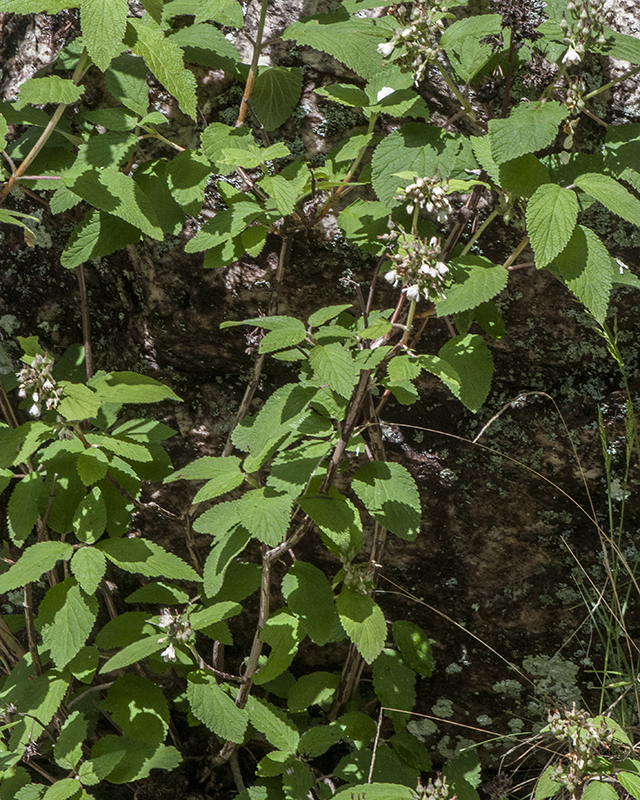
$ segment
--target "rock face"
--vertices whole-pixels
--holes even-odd
[[[500,303],[508,327],[505,339],[489,342],[496,366],[492,393],[477,416],[466,411],[435,379],[422,381],[420,401],[410,408],[391,403],[385,409],[385,437],[389,455],[410,468],[420,488],[423,511],[422,535],[414,542],[389,541],[378,598],[390,619],[405,617],[423,626],[433,638],[438,672],[419,686],[419,712],[494,731],[525,730],[538,723],[546,703],[572,699],[601,655],[580,594],[605,584],[602,549],[593,515],[608,533],[608,504],[598,419],[600,413],[613,459],[612,509],[616,518],[627,492],[621,548],[628,560],[636,559],[633,535],[640,517],[635,483],[623,488],[625,429],[621,375],[599,336],[567,291],[549,275],[530,267],[512,273]],[[219,331],[221,321],[256,316],[267,311],[279,246],[270,240],[261,255],[220,271],[203,271],[202,256],[183,252],[188,230],[171,241],[142,243],[86,266],[96,368],[140,370],[169,383],[185,402],[165,411],[165,420],[181,433],[169,444],[174,463],[181,465],[197,456],[220,454],[258,352],[255,332]],[[12,206],[39,215],[36,248],[27,250],[18,231],[2,226],[0,248],[0,367],[7,372],[18,353],[14,335],[36,335],[55,353],[82,339],[76,277],[59,265],[59,255],[76,220],[69,216],[53,219],[48,209],[16,194]],[[296,238],[278,312],[304,318],[321,306],[354,301],[354,282],[367,286],[376,265],[341,239],[334,224]],[[4,99],[13,98],[20,83],[47,62],[77,21],[70,15],[24,19],[0,14]],[[300,141],[325,150],[340,137],[339,124],[312,94],[313,87],[336,79],[328,59],[318,57],[306,71],[304,92],[310,103],[297,132]],[[632,390],[638,389],[637,296],[621,288],[612,303]],[[601,211],[595,222],[615,254],[637,272],[637,234]],[[622,82],[614,90],[605,111],[608,120],[640,121],[637,83]],[[311,2],[278,2],[270,21],[275,35],[294,18],[319,10]],[[617,0],[610,6],[611,23],[638,36],[639,4]],[[268,359],[254,407],[290,376],[286,364]],[[449,336],[444,320],[430,321],[423,343],[424,352],[436,352]],[[465,735],[443,723],[433,742],[445,758]],[[191,497],[152,486],[153,498],[182,513]],[[209,82],[211,107],[220,109],[226,84],[214,74]],[[394,290],[380,286],[376,300],[383,308],[394,304]],[[496,261],[508,254],[506,232],[494,244]],[[182,533],[166,527],[161,535],[180,549]],[[311,541],[301,546],[301,558],[315,547]],[[476,445],[470,442],[496,414]],[[249,20],[255,19],[258,3],[249,9]],[[318,656],[311,647],[305,657],[311,661]],[[197,543],[204,554],[209,540]],[[175,126],[185,124],[176,111]],[[325,141],[316,133],[324,125]]]

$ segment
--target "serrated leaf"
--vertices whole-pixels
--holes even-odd
[[[603,781],[595,780],[591,780],[587,784],[582,793],[581,797],[585,800],[616,800],[618,795],[614,787],[610,784]]]
[[[382,650],[387,636],[387,628],[383,612],[371,597],[360,593],[344,585],[336,601],[337,608],[341,624],[350,639],[356,646],[366,663],[371,664],[378,656]]]
[[[207,597],[213,597],[220,591],[227,569],[232,561],[244,550],[252,535],[244,527],[237,525],[234,529],[221,535],[218,542],[213,547],[204,565],[203,574],[204,591]]]
[[[4,149],[9,128],[7,122],[2,114],[0,114],[0,148]]]
[[[587,173],[576,177],[575,184],[604,205],[609,211],[640,227],[640,201],[617,181],[609,176],[598,173]]]
[[[72,675],[80,681],[87,684],[91,684],[98,668],[100,655],[99,651],[95,646],[87,645],[81,649],[68,664],[67,668]]]
[[[438,316],[446,316],[472,309],[493,298],[507,286],[508,272],[500,265],[494,265],[486,258],[479,256],[463,256],[450,263],[451,273],[455,281],[446,291],[446,298],[436,305]]]
[[[72,546],[67,543],[51,541],[37,543],[27,548],[16,563],[0,576],[0,595],[7,592],[39,579],[42,574],[52,568],[61,559],[68,560],[73,552]]]
[[[405,664],[416,672],[429,678],[433,671],[434,663],[431,645],[428,636],[421,627],[405,620],[398,620],[392,624],[392,632]]]
[[[629,772],[618,772],[616,777],[625,790],[636,800],[640,800],[640,775]]]
[[[42,477],[34,472],[27,475],[15,484],[8,503],[7,518],[10,537],[16,546],[21,546],[31,533],[39,517],[39,508],[38,501],[43,495],[44,485]]]
[[[491,44],[482,41],[485,37],[499,35],[502,31],[502,17],[498,14],[483,14],[472,16],[468,18],[454,21],[446,29],[441,37],[440,46],[445,49],[455,71],[463,83],[471,83],[474,77],[494,55],[495,49]],[[508,35],[505,31],[505,41],[500,49],[509,46]]]
[[[223,149],[235,145],[239,147],[254,142],[253,137],[249,128],[237,128],[217,122],[213,122],[201,133],[202,152],[219,170],[220,166],[218,160],[222,155]],[[234,197],[241,202],[246,202],[246,195],[242,193]],[[229,190],[229,184],[220,184],[225,187]]]
[[[43,78],[33,78],[26,80],[22,85],[15,106],[18,110],[28,103],[35,105],[42,105],[50,103],[69,104],[76,102],[84,92],[84,87],[78,86],[71,81],[55,75]]]
[[[300,738],[298,732],[286,713],[264,700],[257,699],[254,695],[250,695],[246,706],[251,724],[266,737],[267,741],[279,750],[288,753],[295,753]]]
[[[113,108],[105,108],[88,111],[83,114],[84,118],[95,125],[99,125],[110,130],[124,132],[133,130],[138,125],[138,115],[131,112],[128,108],[122,107],[115,107]]]
[[[121,784],[127,784],[147,777],[152,769],[174,770],[181,762],[182,758],[180,754],[175,748],[159,744],[151,745],[128,736],[112,735],[102,736],[93,746],[91,752],[94,765],[100,758],[119,756],[113,768],[106,777],[110,783]]]
[[[145,25],[141,19],[129,18],[128,23],[136,30],[137,38],[131,48],[134,53],[143,57],[149,69],[177,101],[182,112],[196,120],[196,96],[195,89],[196,83],[193,74],[185,68],[181,51],[178,45],[166,38],[161,30]]]
[[[93,544],[100,539],[105,530],[107,517],[106,507],[99,487],[94,487],[83,499],[76,509],[73,519],[73,529],[79,541],[89,544]]]
[[[272,489],[267,487],[247,491],[238,502],[238,512],[241,523],[251,534],[269,547],[274,547],[284,539],[288,530],[293,500],[288,494],[278,494]]]
[[[82,797],[83,791],[76,780],[71,778],[62,778],[57,781],[46,789],[43,795],[37,795],[44,800],[85,800]]]
[[[545,800],[550,797],[554,796],[561,792],[563,786],[558,782],[554,781],[551,777],[554,768],[553,765],[548,767],[543,771],[538,780],[535,787],[534,800]]]
[[[479,800],[479,795],[477,788],[480,783],[481,766],[477,753],[472,750],[466,750],[447,763],[443,770],[443,776],[453,791],[460,800]]]
[[[167,552],[163,548],[151,541],[140,539],[112,539],[98,543],[96,547],[111,561],[125,571],[150,577],[162,576],[166,578],[199,581],[200,577],[192,568],[176,555]]]
[[[415,796],[414,792],[406,786],[397,784],[387,783],[366,783],[364,784],[352,785],[334,795],[332,800],[351,800],[361,795],[368,800],[412,800]]]
[[[418,738],[407,731],[402,731],[391,736],[389,742],[395,751],[405,763],[418,769],[425,772],[430,772],[433,767],[429,752],[425,746]]]
[[[287,120],[297,105],[302,89],[302,74],[299,68],[270,67],[261,69],[255,81],[251,96],[251,102],[253,110],[264,127],[268,131],[276,130]]]
[[[284,451],[280,451],[272,463],[270,473],[267,479],[267,484],[280,492],[286,492],[296,499],[303,492],[309,481],[329,451],[329,444],[325,441],[311,441],[304,442],[297,447]]]
[[[345,398],[349,398],[359,377],[360,370],[347,349],[338,343],[334,343],[323,346],[319,345],[310,350],[309,361],[314,373],[315,380],[321,384],[327,384],[329,388]]]
[[[189,615],[189,620],[193,630],[200,630],[206,628],[230,617],[235,616],[242,611],[242,606],[237,603],[229,601],[220,602]]]
[[[149,744],[157,744],[164,741],[169,725],[169,706],[162,689],[149,679],[136,675],[129,674],[117,678],[110,687],[106,697],[100,702],[100,707],[109,712],[114,722],[119,725],[124,735]]]
[[[577,226],[567,246],[555,260],[553,271],[563,279],[569,289],[585,306],[600,324],[604,322],[607,312],[613,280],[613,273],[611,267],[611,258],[606,248],[597,235],[584,226]]]
[[[101,170],[87,169],[79,175],[73,172],[63,175],[62,181],[68,188],[91,205],[103,211],[118,217],[133,225],[152,238],[161,240],[164,235],[155,213],[152,202],[136,182],[129,176],[125,175],[113,166]]]
[[[60,257],[61,265],[68,269],[72,269],[87,261],[106,256],[128,245],[137,243],[142,237],[141,230],[117,217],[102,211],[90,209],[83,219],[72,233]],[[78,196],[74,193],[70,194],[77,202]],[[66,191],[66,187],[60,187]]]
[[[331,84],[328,86],[316,89],[316,94],[350,107],[365,108],[370,105],[369,97],[362,89],[352,84]]]
[[[95,447],[99,447],[110,452],[123,459],[142,462],[150,462],[153,458],[148,448],[135,442],[131,442],[121,438],[93,433],[88,433],[85,438],[89,444]]]
[[[200,20],[191,25],[182,28],[170,35],[170,40],[184,50],[185,61],[202,65],[211,69],[222,70],[229,75],[238,74],[237,66],[241,59],[239,54],[231,41],[225,37],[223,32],[213,25],[204,23]],[[234,6],[238,4],[234,1]]]
[[[196,23],[209,19],[213,20],[227,26],[239,28],[243,28],[243,17],[242,10],[236,0],[200,0],[197,4]]]
[[[636,190],[640,188],[640,172],[637,167],[640,162],[640,123],[621,125],[609,126],[603,148],[604,158],[603,164],[605,169],[619,179],[626,181],[632,185]]]
[[[60,382],[64,389],[63,397],[57,409],[61,416],[68,420],[82,420],[95,417],[101,405],[101,400],[92,389],[82,384],[75,384],[64,382]]]
[[[604,32],[606,40],[601,51],[614,58],[625,60],[631,63],[640,64],[640,41],[637,36],[633,36],[621,33],[607,26],[604,26]]]
[[[204,199],[204,193],[211,171],[210,163],[204,156],[191,150],[186,150],[177,155],[168,165],[167,169],[168,181],[168,187],[172,196],[184,212],[192,216],[197,217],[201,210]]]
[[[336,12],[319,15],[295,22],[286,29],[282,35],[283,40],[295,40],[300,45],[307,45],[330,54],[350,68],[362,78],[367,79],[382,70],[382,58],[377,49],[377,45],[386,39],[387,33],[375,25],[373,19],[351,17],[344,8]]]
[[[235,203],[228,209],[218,212],[213,218],[206,222],[194,237],[188,241],[184,250],[189,253],[202,251],[215,247],[223,246],[233,237],[240,235],[250,223],[254,221],[264,213],[262,208],[254,202],[247,201]]]
[[[419,376],[422,367],[418,359],[411,356],[403,355],[401,356],[396,356],[390,360],[387,366],[387,371],[390,379],[395,382],[405,380],[412,380]]]
[[[282,592],[291,611],[300,619],[305,631],[316,644],[322,646],[331,640],[337,620],[337,615],[331,586],[325,574],[311,563],[296,560],[282,580]]]
[[[279,212],[284,216],[291,214],[298,199],[298,193],[295,187],[281,175],[266,175],[258,182],[262,189],[267,192],[274,201]]]
[[[54,747],[54,758],[58,766],[67,770],[75,769],[82,756],[82,746],[88,730],[88,719],[79,711],[73,711],[64,723],[56,739]]]
[[[132,372],[112,372],[110,373],[99,373],[92,379],[90,384],[102,401],[112,403],[151,403],[169,399],[181,401],[179,397],[168,387],[152,378]]]
[[[415,685],[416,673],[401,661],[398,653],[392,650],[384,650],[373,663],[373,684],[374,690],[382,706],[391,709],[411,711],[415,705],[416,699]],[[393,711],[385,712],[392,718],[396,732],[404,729],[410,717],[406,714],[400,714]]]
[[[340,681],[339,675],[320,671],[316,671],[299,678],[289,691],[288,700],[289,710],[294,713],[307,710],[312,705],[321,705],[326,703],[331,699],[339,685]]]
[[[105,73],[105,82],[109,91],[117,100],[143,118],[146,114],[149,102],[148,97],[149,88],[146,80],[147,68],[142,58],[132,56],[128,54],[123,54],[112,60],[108,69]]]
[[[526,213],[527,229],[536,258],[536,265],[539,269],[550,263],[566,246],[574,232],[578,211],[578,203],[575,192],[561,187],[555,184],[545,184],[538,188],[529,201]]]
[[[86,642],[95,622],[97,611],[97,603],[93,598],[85,597],[73,578],[69,578],[50,589],[45,598],[40,605],[38,622],[42,625],[41,634],[44,647],[50,650],[52,659],[58,668],[63,668],[72,660]]]
[[[188,677],[187,690],[187,696],[192,713],[221,739],[238,743],[242,742],[248,722],[248,715],[246,710],[237,707],[233,701],[218,685],[214,677],[202,672],[191,672]]]
[[[193,480],[206,480],[207,482],[197,493],[193,501],[194,504],[213,498],[230,491],[242,484],[244,480],[244,475],[240,468],[240,459],[234,456],[224,457],[218,457],[204,456],[196,460],[164,479],[164,484],[184,479]]]
[[[80,478],[85,485],[89,486],[103,479],[108,469],[108,457],[99,449],[91,447],[79,454],[76,464],[77,471]]]
[[[449,177],[453,172],[456,156],[460,148],[460,142],[458,138],[440,128],[422,123],[409,123],[385,137],[375,150],[372,161],[372,185],[379,199],[388,209],[400,203],[394,199],[399,187],[408,185],[413,178],[397,178],[397,172],[408,172],[417,177],[431,176],[437,173],[440,178]]]
[[[298,344],[302,342],[306,339],[306,330],[303,324],[298,320],[286,316],[287,323],[274,328],[261,339],[259,346],[259,353],[268,353]]]
[[[484,340],[480,336],[469,334],[452,338],[439,350],[439,356],[451,365],[460,378],[460,387],[458,391],[454,385],[449,387],[465,406],[475,413],[481,407],[489,393],[493,371],[493,362],[491,354]]]
[[[490,120],[488,124],[492,156],[498,164],[506,162],[528,153],[534,153],[550,145],[556,137],[559,125],[570,113],[566,106],[555,101],[548,101],[543,103],[522,103],[512,111],[508,118]]]
[[[302,734],[298,747],[298,752],[309,758],[318,756],[323,754],[331,747],[343,736],[341,728],[337,725],[318,725],[309,729]]]
[[[82,0],[81,9],[81,25],[84,44],[92,60],[99,69],[104,72],[114,57],[119,54],[123,46],[122,41],[125,32],[128,8],[126,0]]]
[[[193,523],[194,530],[200,533],[208,534],[213,536],[220,541],[229,532],[240,523],[237,507],[237,500],[218,503],[199,516]]]
[[[361,536],[362,528],[359,516],[354,506],[346,498],[320,495],[306,495],[299,499],[300,506],[313,520],[321,531],[336,546],[332,549],[342,554],[347,554],[352,550],[358,551],[361,543]]]
[[[370,514],[382,525],[392,533],[410,541],[416,537],[420,529],[421,509],[419,493],[412,477],[406,468],[399,464],[392,462],[373,461],[358,469],[352,478],[352,488]]]
[[[167,647],[167,639],[158,633],[136,641],[131,644],[126,646],[104,664],[100,671],[102,674],[123,668]]]
[[[306,633],[300,632],[298,619],[287,609],[281,609],[269,617],[260,634],[261,640],[271,648],[265,663],[256,674],[253,682],[257,685],[262,685],[278,677],[290,666],[298,650],[299,643]]]

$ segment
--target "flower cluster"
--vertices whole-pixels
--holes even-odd
[[[446,223],[453,210],[442,182],[435,177],[431,178],[416,178],[414,182],[403,188],[399,189],[399,194],[394,198],[407,203],[406,210],[409,215],[413,214],[416,208],[426,209],[429,214],[435,212],[438,222],[442,224]]]
[[[433,301],[444,298],[444,286],[450,271],[440,258],[440,240],[434,236],[429,240],[423,239],[416,235],[408,235],[402,230],[395,227],[394,222],[389,221],[390,233],[379,237],[387,242],[389,247],[398,248],[390,257],[395,267],[385,274],[385,279],[395,287],[401,284],[408,298],[417,301],[422,293],[426,299]]]
[[[446,782],[446,779],[441,777],[439,773],[435,780],[429,779],[427,786],[423,786],[420,782],[416,793],[419,800],[447,800],[449,797],[449,787]],[[450,800],[455,800],[455,797]]]
[[[38,417],[42,414],[43,406],[48,411],[57,408],[64,389],[57,386],[52,374],[53,359],[48,353],[43,356],[37,353],[30,365],[23,368],[17,375],[19,382],[19,396],[24,399],[30,394],[33,404],[28,411],[31,416]]]
[[[563,58],[561,62],[569,64],[579,63],[588,47],[590,38],[601,45],[605,43],[604,28],[605,21],[604,10],[605,0],[569,0],[567,8],[570,14],[570,20],[563,12],[563,18],[560,24],[563,32],[565,42],[569,47]]]
[[[574,703],[571,710],[549,712],[549,722],[546,730],[568,746],[564,759],[554,766],[549,778],[565,787],[572,796],[581,784],[585,776],[590,774],[592,764],[600,748],[609,746],[615,737],[615,729],[609,725],[606,718],[592,719],[586,711],[578,709]]]
[[[571,83],[567,91],[566,102],[567,107],[576,112],[579,113],[584,109],[585,104],[583,98],[586,88],[584,82],[578,79]],[[571,139],[571,144],[573,143]]]
[[[378,51],[387,59],[395,52],[393,60],[407,71],[413,71],[415,85],[423,79],[427,66],[435,60],[439,50],[438,38],[444,29],[443,19],[448,16],[446,7],[438,7],[438,2],[432,3],[420,0],[411,5],[410,11],[403,3],[395,7],[394,12],[399,24],[391,40],[378,45]]]
[[[168,635],[158,640],[158,643],[168,642],[166,649],[160,654],[164,661],[176,661],[175,642],[184,643],[191,637],[192,633],[191,625],[188,618],[185,618],[178,614],[173,615],[169,609],[165,608],[159,618],[158,626],[166,630]]]

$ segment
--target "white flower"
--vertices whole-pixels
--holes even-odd
[[[159,617],[158,626],[167,629],[173,621],[173,617],[168,609],[163,609],[163,613]]]
[[[405,291],[407,297],[412,300],[417,300],[420,292],[419,287],[416,283],[406,288]]]
[[[175,648],[171,642],[167,647],[161,654],[162,659],[166,662],[169,661],[175,661],[176,657]]]
[[[562,63],[572,64],[581,62],[581,57],[579,53],[572,47],[574,46],[570,46],[562,59]]]
[[[32,407],[28,410],[30,415],[35,417],[39,417],[41,413],[41,411],[39,407],[35,402]]]
[[[386,97],[394,93],[396,91],[392,88],[388,87],[384,87],[378,91],[377,96],[377,101],[378,103]],[[380,49],[380,45],[379,47],[378,49]]]
[[[385,43],[380,43],[377,47],[378,52],[385,57],[389,57],[395,48],[395,44],[392,42],[383,42]]]
[[[396,270],[391,270],[385,274],[385,280],[391,284],[395,287],[398,282],[398,276]]]
[[[445,263],[441,262],[437,262],[435,266],[438,272],[441,276],[445,276],[449,273],[449,269]]]

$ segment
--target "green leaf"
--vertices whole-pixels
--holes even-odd
[[[32,78],[25,81],[20,88],[18,99],[15,104],[16,109],[20,109],[28,103],[35,105],[42,105],[50,103],[69,104],[76,102],[84,92],[84,87],[79,87],[69,80],[54,75],[43,78]]]
[[[198,503],[208,499],[212,499],[230,491],[242,484],[244,480],[244,475],[240,468],[240,459],[234,456],[224,457],[218,457],[204,456],[196,460],[164,479],[164,484],[184,479],[193,480],[206,480],[207,482],[197,493],[193,502]]]
[[[238,500],[238,511],[241,523],[251,534],[268,547],[274,547],[285,539],[289,524],[293,499],[287,494],[278,494],[272,489],[267,487],[248,491]]]
[[[164,741],[169,727],[169,709],[167,700],[161,688],[148,678],[129,674],[116,679],[109,689],[106,698],[100,702],[100,708],[108,711],[115,724],[120,726],[124,735],[149,744],[158,744]]]
[[[601,51],[614,58],[625,60],[631,63],[640,64],[640,41],[638,37],[620,33],[605,25],[604,30],[606,41]]]
[[[350,107],[365,108],[370,105],[369,97],[364,91],[353,84],[330,84],[329,86],[318,88],[316,94]]]
[[[76,466],[78,474],[85,486],[89,486],[103,479],[108,469],[108,457],[99,449],[90,447],[78,455]]]
[[[225,601],[213,605],[196,612],[190,614],[189,619],[191,626],[193,630],[200,630],[232,616],[235,616],[242,611],[242,606],[235,602]]]
[[[499,185],[507,191],[522,197],[530,197],[543,184],[549,183],[550,177],[547,167],[533,154],[529,153],[499,165]]]
[[[550,263],[566,246],[574,232],[578,211],[578,203],[575,192],[561,187],[555,184],[545,184],[537,189],[529,201],[526,213],[527,229],[536,258],[536,265],[539,269]]]
[[[313,313],[308,319],[309,326],[317,328],[334,319],[344,312],[352,308],[352,304],[341,304],[323,308]]]
[[[337,724],[330,725],[318,725],[309,729],[302,734],[298,747],[298,752],[309,758],[316,757],[322,755],[342,738],[342,730]]]
[[[115,766],[105,777],[110,783],[125,784],[146,778],[152,769],[174,770],[183,760],[180,754],[174,747],[170,747],[160,744],[154,745],[126,736],[107,735],[102,737],[93,745],[91,753],[94,764],[101,758],[115,756],[119,756]]]
[[[112,403],[147,403],[158,402],[169,399],[180,401],[180,399],[170,388],[150,377],[132,372],[114,372],[110,373],[99,373],[92,379],[90,384],[102,401]]]
[[[388,209],[400,203],[394,199],[399,187],[412,183],[413,178],[399,178],[396,173],[407,172],[416,177],[432,176],[437,173],[440,178],[447,178],[453,174],[456,157],[461,146],[458,138],[440,128],[422,123],[409,123],[385,137],[375,150],[372,161],[372,185],[379,199]]]
[[[151,541],[140,539],[112,539],[98,543],[95,547],[117,566],[128,572],[149,577],[161,576],[173,579],[199,581],[200,577],[192,568],[176,555],[166,552],[163,548]]]
[[[76,509],[73,519],[74,532],[79,540],[88,544],[92,544],[99,540],[106,528],[107,515],[106,508],[102,494],[98,487],[94,487],[83,499]]]
[[[618,772],[616,776],[619,782],[628,793],[636,800],[640,800],[640,775],[630,772]]]
[[[588,173],[578,176],[575,180],[575,184],[604,205],[611,212],[640,227],[640,201],[634,196],[616,180],[606,175],[598,173]]]
[[[236,202],[228,210],[218,211],[213,218],[206,222],[194,237],[188,241],[185,247],[185,252],[191,253],[216,248],[224,248],[228,243],[229,239],[239,235],[254,221],[264,213],[262,208],[252,201]]]
[[[63,183],[72,191],[91,205],[103,211],[118,217],[140,229],[145,235],[161,240],[164,235],[155,213],[152,201],[132,178],[124,174],[114,167],[108,167],[101,170],[87,169],[79,175],[73,171],[62,176]]]
[[[243,28],[243,17],[242,10],[239,6],[236,0],[200,0],[197,4],[196,23],[209,19],[231,27],[239,28]]]
[[[352,785],[334,795],[332,800],[353,800],[353,798],[363,797],[367,800],[412,800],[415,796],[414,791],[406,786],[389,783],[363,783],[365,784]]]
[[[329,549],[341,556],[345,556],[350,560],[360,549],[362,542],[362,526],[360,518],[355,506],[342,496],[337,496],[316,495],[306,495],[298,500],[302,508],[316,523],[320,531],[326,537],[325,543]]]
[[[10,537],[16,546],[21,546],[31,533],[39,517],[39,508],[38,503],[44,492],[44,484],[41,476],[34,472],[26,475],[15,485],[9,499],[7,517]]]
[[[70,800],[71,797],[74,800],[83,800],[82,796],[83,792],[76,779],[68,778],[62,778],[57,781],[51,786],[48,787],[42,796],[43,800]]]
[[[445,51],[461,81],[468,84],[494,55],[494,49],[491,44],[482,42],[484,37],[500,35],[502,31],[502,17],[498,14],[482,14],[465,19],[457,20],[450,24],[441,36],[440,45]],[[500,50],[509,45],[508,33]]]
[[[345,398],[349,398],[359,377],[360,371],[349,351],[339,343],[313,347],[309,356],[309,361],[314,373],[315,380],[321,384],[327,384],[329,388]]]
[[[616,800],[618,795],[615,789],[611,784],[596,780],[590,780],[587,784],[582,793],[581,797],[585,800]]]
[[[419,493],[412,477],[406,468],[397,463],[391,462],[373,461],[358,469],[352,479],[352,488],[367,510],[377,521],[391,532],[409,541],[415,539],[420,529],[421,510]]]
[[[257,699],[254,695],[250,695],[246,706],[251,724],[260,732],[264,734],[268,742],[277,749],[287,753],[295,753],[300,738],[298,732],[286,713],[264,700]]]
[[[500,265],[495,266],[487,259],[481,256],[472,256],[466,255],[450,263],[450,269],[455,281],[446,291],[446,299],[436,305],[437,311],[439,317],[455,314],[474,308],[491,299],[506,287],[509,273]]]
[[[345,9],[341,9],[334,13],[322,14],[295,22],[283,32],[282,37],[285,41],[293,39],[300,45],[307,45],[330,54],[343,63],[364,79],[368,79],[382,69],[382,58],[377,50],[377,45],[386,39],[387,33],[375,25],[373,19],[351,17]]]
[[[415,705],[416,699],[415,683],[416,675],[414,671],[403,663],[398,653],[392,650],[384,650],[373,663],[373,687],[381,705],[389,709],[395,709],[411,711]],[[403,730],[410,719],[410,715],[389,711],[385,712],[392,718],[396,732]]]
[[[267,479],[267,484],[279,492],[286,492],[296,499],[304,491],[312,476],[327,455],[330,445],[325,441],[310,441],[303,442],[300,446],[288,450],[280,451],[272,463],[270,473]],[[314,420],[321,419],[314,416]]]
[[[166,637],[162,637],[159,633],[152,635],[134,642],[122,649],[105,663],[100,670],[102,674],[120,669],[138,661],[166,647],[167,643]]]
[[[371,664],[378,656],[382,650],[387,636],[387,628],[383,612],[370,596],[360,593],[344,585],[336,601],[337,608],[341,623],[350,640],[354,643],[366,663]]]
[[[468,334],[452,338],[439,350],[439,356],[451,365],[460,378],[460,387],[457,392],[454,386],[449,387],[465,406],[475,413],[481,407],[489,393],[493,371],[493,363],[490,351],[481,336]]]
[[[191,150],[186,150],[177,155],[168,165],[167,169],[168,179],[168,187],[172,196],[184,212],[192,216],[197,217],[201,210],[204,199],[204,193],[211,171],[210,163],[204,156]]]
[[[238,52],[231,42],[225,37],[223,32],[211,24],[205,24],[201,21],[182,28],[175,32],[170,34],[170,40],[184,50],[185,61],[195,63],[213,69],[222,70],[229,75],[239,74],[237,66],[241,60]]]
[[[443,776],[453,791],[460,800],[479,800],[477,789],[481,780],[481,767],[477,752],[468,749],[446,764],[443,770]]]
[[[493,119],[488,122],[492,156],[499,165],[528,153],[533,153],[550,145],[556,137],[560,123],[569,116],[569,110],[566,106],[555,101],[549,101],[542,103],[538,102],[534,103],[524,102],[514,109],[507,119]]]
[[[296,319],[289,317],[281,317],[282,322],[276,325],[273,321],[269,322],[271,329],[260,342],[259,347],[259,353],[269,353],[280,349],[298,344],[306,339],[306,330],[302,322]]]
[[[330,701],[339,685],[340,681],[339,675],[321,671],[317,671],[299,678],[289,691],[288,700],[289,710],[293,713],[305,711],[312,705],[325,705]]]
[[[189,673],[187,687],[187,696],[192,713],[221,739],[238,743],[242,743],[248,722],[248,715],[246,710],[237,707],[233,701],[217,684],[215,677],[201,671],[196,671]]]
[[[85,597],[73,578],[69,578],[51,588],[40,605],[38,621],[42,626],[41,633],[44,647],[50,650],[52,659],[58,668],[63,668],[70,662],[84,645],[94,625],[97,613],[97,603],[94,598]]]
[[[36,543],[25,550],[18,561],[0,576],[0,595],[39,579],[42,574],[52,568],[60,559],[68,560],[74,551],[69,543],[50,541]]]
[[[389,741],[395,751],[405,763],[422,771],[426,772],[430,772],[433,767],[429,752],[425,746],[417,737],[406,731],[402,731],[391,736]]]
[[[551,775],[554,769],[554,765],[551,765],[544,770],[539,777],[535,787],[534,800],[545,800],[560,793],[563,787],[559,782],[552,780]]]
[[[4,150],[6,142],[6,137],[9,130],[7,122],[4,117],[4,116],[0,114],[0,148]]]
[[[253,143],[254,141],[249,128],[235,128],[231,126],[216,122],[209,125],[201,134],[202,151],[207,158],[215,165],[217,169],[221,170],[221,166],[218,160],[222,155],[222,151],[226,148],[235,145],[240,148],[243,144]],[[240,192],[236,199],[246,203],[246,195]],[[221,184],[224,187],[229,184]]]
[[[401,654],[404,663],[414,671],[426,677],[430,677],[434,667],[434,662],[432,650],[429,638],[422,628],[406,620],[397,620],[392,625],[392,632]]]
[[[297,105],[302,89],[302,73],[298,67],[287,68],[281,67],[261,68],[254,84],[251,96],[252,108],[259,120],[267,131],[273,131],[285,123]]]
[[[141,117],[146,115],[149,102],[148,97],[149,88],[146,80],[147,74],[147,68],[142,58],[132,56],[128,54],[123,54],[112,60],[110,65],[105,74],[105,82],[108,89],[118,101]]]
[[[305,631],[316,644],[321,646],[326,644],[332,639],[335,629],[335,625],[338,620],[331,585],[323,572],[311,563],[300,561],[296,561],[289,569],[282,581],[282,592],[290,609],[300,620]]]
[[[205,563],[203,574],[204,590],[207,597],[214,597],[219,591],[222,585],[226,571],[230,563],[243,551],[251,537],[250,533],[240,525],[221,535],[219,541],[212,549]]]
[[[584,226],[577,226],[567,246],[556,259],[551,271],[560,276],[572,293],[577,297],[600,324],[605,322],[613,280],[613,272],[611,266],[611,258],[606,248],[597,235]]]
[[[80,649],[80,650],[68,664],[67,668],[72,675],[80,681],[86,684],[92,683],[99,664],[100,653],[97,647],[89,645]]]
[[[142,237],[141,231],[136,227],[117,217],[105,212],[90,209],[83,219],[73,231],[60,258],[62,266],[68,269],[72,269],[85,262],[108,255],[130,244],[137,243]],[[77,195],[71,195],[77,199]]]
[[[83,756],[82,747],[88,731],[88,720],[81,711],[73,711],[65,721],[56,740],[54,747],[54,757],[58,766],[67,770],[74,770]]]
[[[137,37],[131,48],[134,53],[143,57],[149,69],[163,85],[177,100],[182,112],[195,120],[196,116],[196,94],[195,89],[196,83],[193,74],[185,68],[180,47],[165,36],[162,31],[147,25],[140,19],[130,18],[127,23],[135,30]]]
[[[96,416],[101,405],[101,401],[94,391],[87,386],[79,384],[60,382],[64,389],[64,394],[57,410],[66,420],[82,420],[94,417]]]
[[[292,614],[290,610],[285,608],[279,610],[270,616],[260,634],[260,639],[271,648],[266,662],[257,673],[254,679],[255,685],[262,685],[274,679],[283,673],[291,664],[298,650],[299,643],[304,636],[304,632],[299,632],[299,626],[298,619]]]
[[[269,194],[274,201],[279,212],[284,216],[292,213],[299,198],[299,194],[294,186],[281,175],[265,175],[259,182],[260,187]]]
[[[81,25],[83,37],[83,41],[92,60],[99,69],[104,72],[114,57],[119,54],[123,47],[122,42],[126,28],[128,7],[126,0],[82,0],[81,9]]]
[[[637,167],[640,162],[640,123],[621,125],[609,126],[603,148],[604,156],[604,168],[618,178],[631,184],[636,190],[640,188],[640,172]]]

